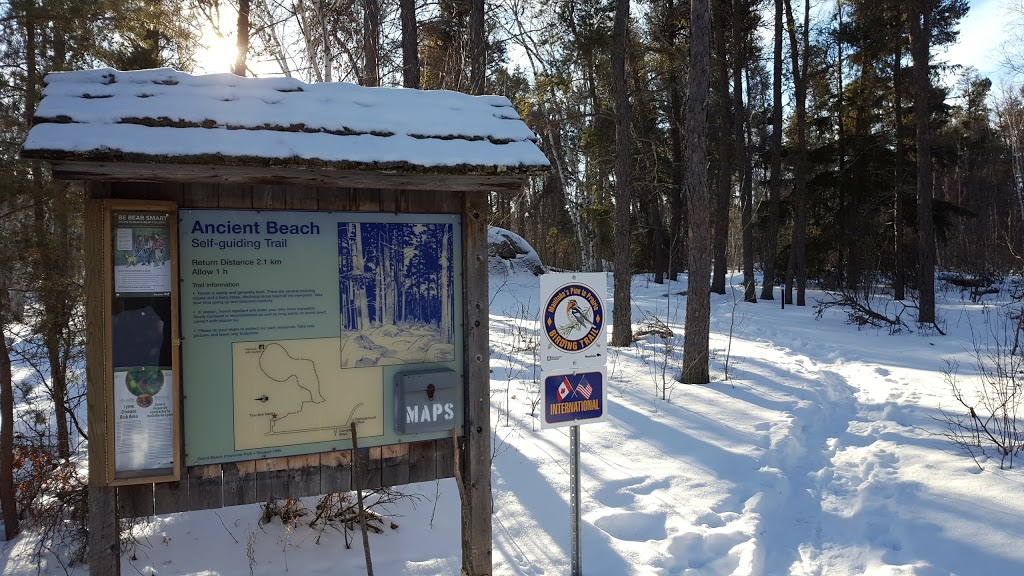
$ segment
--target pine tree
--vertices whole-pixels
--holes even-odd
[[[617,0],[612,37],[612,78],[615,107],[615,132],[616,136],[615,167],[615,219],[614,326],[611,346],[628,346],[632,340],[631,309],[632,258],[630,217],[631,195],[631,159],[632,147],[630,113],[630,105],[626,83],[626,69],[627,27],[629,20],[629,0]]]
[[[710,292],[709,278],[711,258],[709,208],[710,203],[707,182],[706,148],[707,144],[707,122],[706,101],[710,83],[709,76],[711,12],[710,0],[692,0],[690,27],[690,66],[686,110],[686,189],[689,217],[689,285],[686,309],[686,329],[684,341],[684,354],[681,380],[685,383],[706,383],[710,380],[709,369]]]

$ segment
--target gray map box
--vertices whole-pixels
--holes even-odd
[[[450,430],[457,422],[462,410],[462,390],[460,378],[454,370],[402,373],[395,376],[395,431],[399,434],[412,434]]]

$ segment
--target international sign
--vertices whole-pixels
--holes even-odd
[[[607,419],[606,403],[605,368],[601,368],[584,372],[561,372],[543,373],[543,391],[544,409],[541,425],[542,429],[576,425],[603,421]]]
[[[605,365],[607,339],[605,302],[607,293],[607,276],[602,273],[576,273],[572,274],[547,274],[540,277],[541,301],[543,305],[541,312],[541,324],[543,335],[540,365],[544,369],[585,369]]]

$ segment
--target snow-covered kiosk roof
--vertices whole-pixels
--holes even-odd
[[[474,189],[518,188],[526,174],[545,170],[550,164],[537,145],[536,135],[526,126],[508,99],[501,96],[472,96],[456,92],[364,87],[348,83],[308,84],[289,78],[244,78],[229,74],[195,76],[166,68],[125,72],[109,69],[48,74],[45,89],[22,155],[52,162],[56,177],[71,179],[211,182],[285,182],[350,185],[380,184],[395,188]]]

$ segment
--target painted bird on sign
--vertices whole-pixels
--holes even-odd
[[[584,311],[582,307],[580,307],[577,300],[572,299],[567,303],[566,313],[574,322],[585,328],[593,326],[593,323]]]

